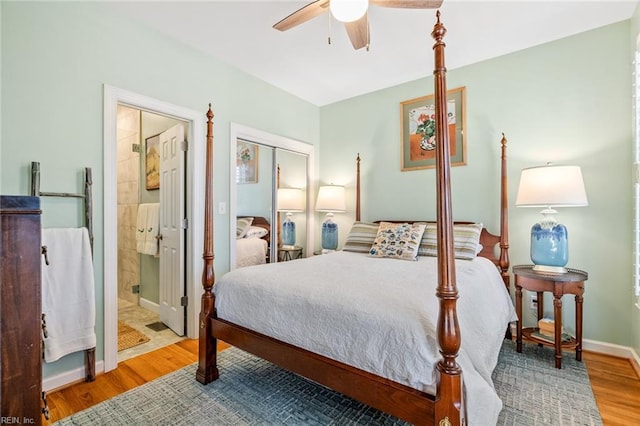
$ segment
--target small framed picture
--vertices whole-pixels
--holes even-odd
[[[407,171],[431,168],[435,168],[435,95],[430,95],[406,101],[400,103],[401,117],[402,144],[401,171]],[[466,117],[465,106],[465,86],[447,91],[447,117],[451,166],[466,165],[465,121]]]
[[[249,183],[258,183],[258,158],[259,146],[256,144],[241,140],[237,140],[236,168],[236,183],[242,184]]]
[[[146,180],[146,189],[149,190],[159,189],[160,185],[160,160],[159,145],[160,135],[156,135],[148,138],[145,140],[146,144],[145,164]]]

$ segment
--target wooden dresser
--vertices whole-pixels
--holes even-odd
[[[42,390],[41,307],[41,218],[40,201],[38,197],[22,196],[0,196],[2,239],[0,250],[1,265],[0,322],[1,384],[0,392],[1,406],[1,415],[4,423],[42,425],[41,394]]]

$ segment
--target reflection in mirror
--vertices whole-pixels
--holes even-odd
[[[271,227],[272,219],[273,166],[274,148],[240,139],[237,142],[235,171],[236,193],[236,267],[242,267],[271,262],[270,240],[273,234]]]
[[[307,159],[305,155],[276,148],[276,161],[278,165],[277,176],[277,223],[278,261],[291,260],[308,256],[305,249],[307,237],[307,223],[306,219],[307,203]]]
[[[231,130],[229,209],[230,240],[229,245],[229,269],[263,263],[274,262],[309,256],[313,249],[313,230],[314,212],[309,208],[314,190],[312,181],[314,160],[314,146],[309,144],[232,123]],[[279,211],[277,194],[278,182],[282,188],[294,188],[299,190],[303,199],[302,207]],[[290,218],[295,224],[294,240],[291,235],[287,235],[287,242],[294,242],[283,247],[281,227],[289,212]],[[281,169],[279,180],[277,170],[278,163]]]

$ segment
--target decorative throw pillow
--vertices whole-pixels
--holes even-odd
[[[425,223],[419,224],[397,223],[381,222],[374,242],[370,249],[369,254],[374,257],[384,257],[408,260],[416,260],[421,239],[426,227]]]
[[[251,225],[253,226],[250,226],[244,237],[245,238],[261,238],[267,235],[268,233],[267,229],[263,228],[264,227],[255,226]]]
[[[379,224],[375,223],[361,222],[354,222],[350,231],[346,238],[343,248],[344,251],[363,253],[369,253],[378,232]]]
[[[477,256],[479,244],[480,236],[483,226],[481,223],[476,223],[472,224],[454,224],[453,228],[454,240],[454,257],[460,259],[471,260]],[[427,223],[426,229],[422,238],[418,254],[421,256],[437,256],[437,229],[435,223]]]
[[[246,234],[253,221],[254,217],[246,217],[242,218],[238,218],[237,220],[236,233],[236,237],[239,238],[243,238]]]

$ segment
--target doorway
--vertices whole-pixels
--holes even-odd
[[[186,230],[182,228],[179,217],[184,217],[185,194],[184,179],[184,152],[180,146],[165,146],[186,140],[186,122],[162,115],[119,104],[117,108],[117,218],[118,239],[117,283],[118,309],[118,362],[182,340],[184,335],[185,311],[180,302],[185,293],[184,267],[185,263],[184,240]]]
[[[186,189],[183,220],[185,237],[183,252],[185,256],[185,263],[182,273],[186,283],[186,312],[185,325],[186,335],[190,338],[196,338],[198,333],[197,320],[200,309],[201,284],[198,279],[202,271],[202,262],[201,255],[203,244],[205,155],[205,133],[199,130],[205,127],[205,114],[131,92],[105,85],[104,90],[104,195],[103,201],[104,273],[104,317],[98,318],[98,322],[102,319],[104,327],[104,372],[117,368],[118,294],[118,249],[117,190],[117,110],[120,105],[179,120],[185,123],[188,146],[186,153],[186,165],[183,175]]]

